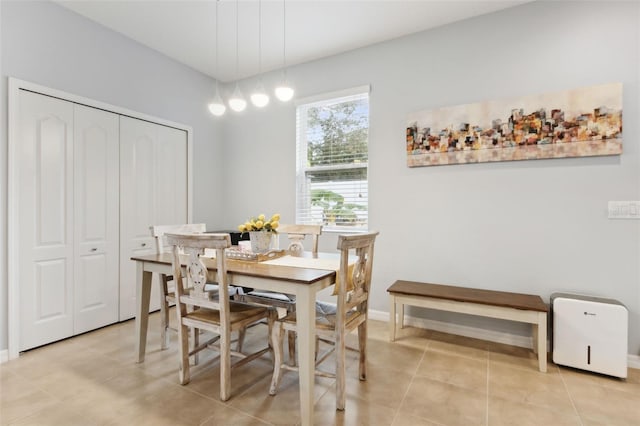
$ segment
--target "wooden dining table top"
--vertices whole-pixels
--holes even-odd
[[[332,270],[308,268],[278,265],[274,265],[263,262],[231,259],[227,259],[227,272],[233,274],[258,277],[270,277],[281,281],[294,282],[300,284],[312,284],[316,282],[330,277],[335,280],[336,271]],[[132,256],[130,260],[161,264],[166,265],[172,263],[173,253],[160,253],[155,254],[136,256]],[[215,259],[203,257],[203,262],[209,271],[217,270],[217,265]],[[328,256],[333,257],[339,255],[325,253],[318,256]],[[304,256],[313,256],[309,253]]]

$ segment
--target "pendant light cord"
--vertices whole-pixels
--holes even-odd
[[[219,41],[218,43],[219,37],[219,20],[218,16],[219,16],[218,10],[219,2],[221,0],[216,0],[215,7],[215,12],[216,16],[215,21],[215,35],[216,39],[215,44],[215,64],[216,86],[216,93],[219,94],[218,90],[219,68]]]
[[[239,70],[239,44],[238,38],[239,31],[238,33],[239,21],[239,7],[238,9],[239,0],[236,0],[236,79],[238,78]]]
[[[286,0],[283,0],[283,67],[285,70],[285,76],[286,74]]]
[[[259,26],[258,24],[259,36],[259,74],[261,74],[261,52],[262,50],[261,45],[262,47],[261,38],[261,30],[262,24],[261,26],[262,21],[261,16],[262,18],[262,13],[261,0],[259,0]]]

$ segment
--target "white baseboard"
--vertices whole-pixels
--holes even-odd
[[[8,350],[0,350],[0,364],[3,363],[7,362],[9,358],[8,355]]]
[[[454,324],[434,320],[405,316],[405,320],[404,324],[416,327],[479,339],[499,343],[528,348],[533,348],[531,337],[517,335],[489,330],[473,327]],[[380,321],[389,322],[389,313],[381,311],[369,310],[369,318]],[[640,356],[636,355],[628,354],[628,368],[640,369]]]
[[[628,357],[628,366],[629,368],[640,369],[640,356],[636,355],[629,354]]]

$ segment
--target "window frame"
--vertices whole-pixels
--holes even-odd
[[[352,170],[360,168],[366,168],[367,205],[367,217],[365,226],[355,228],[351,226],[337,225],[330,226],[323,223],[323,232],[332,233],[365,233],[370,229],[369,206],[369,146],[370,118],[370,85],[364,85],[341,90],[329,92],[299,99],[295,101],[296,113],[296,190],[295,213],[296,223],[305,224],[317,224],[300,218],[300,213],[310,208],[306,204],[309,197],[310,189],[308,188],[307,175],[310,171],[333,170],[345,169]],[[366,96],[367,100],[367,114],[368,118],[367,137],[367,163],[361,163],[314,166],[305,166],[309,145],[306,139],[307,129],[307,119],[301,119],[301,108],[309,108],[319,104],[353,96]]]

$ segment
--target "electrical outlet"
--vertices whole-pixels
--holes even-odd
[[[640,219],[640,201],[608,201],[608,218],[613,219]]]

